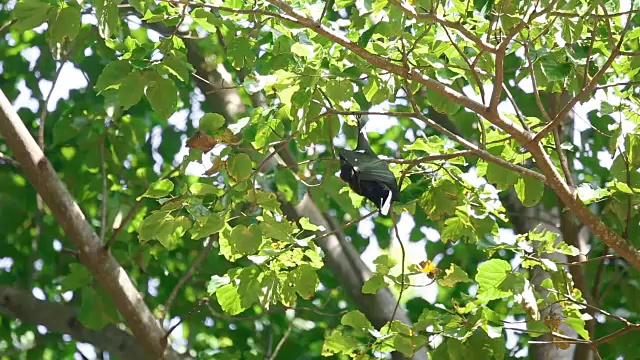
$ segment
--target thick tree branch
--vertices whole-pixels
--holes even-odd
[[[164,339],[164,333],[125,271],[111,254],[103,249],[102,243],[73,198],[52,167],[5,95],[0,90],[0,133],[20,164],[26,176],[49,208],[71,242],[75,244],[79,253],[79,259],[89,270],[101,286],[108,292],[134,334],[149,356],[156,359],[163,356],[170,358],[178,358],[177,354],[170,349]]]
[[[77,341],[86,342],[102,350],[107,351],[112,355],[120,359],[126,359],[137,360],[143,358],[146,350],[140,346],[132,335],[114,325],[109,325],[98,331],[86,328],[77,319],[78,311],[75,307],[36,299],[28,292],[5,286],[0,286],[0,315],[8,317],[14,317],[25,323],[45,326],[51,332],[70,335]]]

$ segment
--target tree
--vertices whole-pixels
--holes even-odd
[[[639,20],[637,7],[614,2],[562,1],[295,1],[96,1],[82,2],[22,0],[4,5],[0,17],[2,83],[0,87],[0,229],[2,233],[0,285],[0,354],[5,357],[58,357],[76,352],[127,358],[297,358],[390,356],[417,359],[500,358],[633,358],[638,350],[631,338],[640,327],[636,300],[640,254],[636,248],[640,225],[640,125],[637,94]],[[388,218],[380,213],[338,178],[337,146],[355,147],[357,118],[383,131],[368,134],[374,151],[384,156],[403,189]],[[82,74],[87,86],[72,84],[66,75]],[[377,244],[381,250],[370,259],[360,254]],[[55,102],[59,88],[73,89]],[[408,248],[426,251],[417,258]]]

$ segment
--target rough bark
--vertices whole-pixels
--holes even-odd
[[[77,248],[80,262],[87,267],[97,281],[109,294],[120,312],[149,357],[156,359],[163,356],[170,358],[178,358],[178,355],[166,344],[165,333],[147,306],[124,269],[104,246],[64,184],[55,171],[2,91],[0,89],[0,132],[28,180],[42,198],[69,239]]]

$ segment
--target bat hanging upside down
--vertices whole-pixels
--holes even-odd
[[[343,181],[347,182],[352,190],[358,194],[372,201],[378,208],[382,215],[387,215],[390,210],[392,202],[399,200],[399,190],[396,179],[392,172],[388,168],[388,163],[377,156],[372,150],[365,134],[363,120],[358,117],[358,142],[355,150],[347,150],[341,149],[339,152],[341,166],[340,177]]]

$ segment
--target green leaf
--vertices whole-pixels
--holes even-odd
[[[460,105],[443,96],[440,92],[430,88],[426,88],[426,97],[430,105],[437,111],[441,113],[451,115],[456,113],[460,109]]]
[[[81,291],[81,300],[80,309],[78,315],[78,319],[82,325],[93,330],[99,330],[109,324],[117,322],[119,320],[117,311],[112,303],[108,299],[108,297],[102,296],[95,290],[90,287],[83,287]]]
[[[373,262],[376,266],[376,273],[383,275],[387,275],[389,273],[390,269],[394,267],[395,266],[397,262],[392,258],[385,254],[377,257]]]
[[[485,301],[489,301],[494,299],[505,298],[511,295],[510,291],[501,290],[501,284],[506,280],[508,275],[512,272],[512,267],[507,261],[499,259],[490,259],[479,266],[475,279],[479,286],[477,297],[480,300]]]
[[[569,76],[571,72],[572,68],[571,63],[558,63],[554,61],[546,60],[541,61],[543,71],[547,78],[551,81],[558,81],[563,80]]]
[[[382,23],[380,22],[376,22],[376,23],[363,32],[358,40],[358,45],[363,48],[366,48],[367,45],[371,39],[371,38],[376,32],[377,27]],[[367,100],[370,101],[370,99]]]
[[[231,315],[236,315],[244,311],[246,308],[242,306],[241,302],[241,298],[236,287],[232,284],[226,284],[217,289],[216,294],[217,300],[223,311]]]
[[[112,88],[119,87],[123,80],[130,74],[132,69],[130,63],[126,60],[115,60],[105,66],[105,67],[98,78],[95,87],[95,89],[101,92],[107,89]]]
[[[585,321],[581,318],[572,317],[568,317],[564,322],[568,325],[579,334],[582,338],[586,340],[590,340],[590,337],[588,332],[585,328]]]
[[[279,241],[285,241],[289,242],[292,241],[291,235],[295,233],[297,229],[294,224],[290,222],[285,218],[278,221],[272,216],[264,213],[262,220],[259,225],[261,228],[265,237],[275,239]]]
[[[217,18],[214,14],[202,8],[198,8],[191,12],[191,16],[195,23],[201,27],[206,31],[212,33],[216,33],[218,27],[222,26],[222,20]]]
[[[88,123],[88,119],[83,117],[79,118],[73,118],[67,117],[59,120],[55,123],[53,131],[53,145],[59,145],[68,141],[72,139],[77,136],[80,132]]]
[[[486,175],[487,181],[493,184],[496,184],[496,187],[500,190],[507,190],[510,186],[514,185],[518,182],[519,178],[518,174],[499,165],[492,162],[489,162],[487,165]]]
[[[53,10],[48,3],[37,0],[25,0],[17,2],[11,14],[18,21],[14,26],[19,31],[25,31],[39,26],[47,20],[50,10]]]
[[[396,335],[393,339],[393,344],[396,350],[400,352],[407,357],[410,358],[414,355],[414,347],[411,338],[407,336],[401,335]]]
[[[200,119],[199,130],[209,134],[213,134],[215,132],[225,124],[225,120],[223,116],[217,113],[207,113]]]
[[[225,223],[224,219],[217,214],[213,213],[205,216],[198,217],[194,225],[190,230],[192,240],[193,239],[198,239],[202,238],[218,233],[224,229]]]
[[[429,218],[433,220],[439,219],[442,217],[449,217],[454,215],[459,200],[461,196],[459,187],[449,179],[441,179],[427,192],[422,197],[420,200],[420,204],[424,209]]]
[[[230,283],[230,279],[227,275],[223,276],[213,275],[215,276],[211,276],[210,280],[207,286],[207,292],[209,295],[213,295],[219,288]]]
[[[67,6],[58,11],[56,18],[50,22],[50,34],[52,39],[56,42],[61,43],[65,41],[65,39],[74,40],[79,33],[81,22],[81,15],[80,6]]]
[[[359,343],[357,339],[351,336],[346,336],[339,330],[333,330],[330,335],[326,337],[322,348],[321,356],[330,356],[336,354],[340,354],[349,355],[354,354],[359,345]]]
[[[122,81],[119,88],[118,97],[118,102],[124,109],[128,109],[138,103],[144,93],[145,82],[141,72],[137,71],[133,71],[126,76]]]
[[[96,14],[98,21],[98,27],[100,36],[106,39],[110,38],[119,32],[119,13],[118,6],[121,2],[121,0],[96,0],[95,5]],[[127,72],[123,75],[129,74]]]
[[[247,154],[241,153],[234,156],[227,162],[228,166],[228,170],[231,177],[233,177],[235,181],[239,182],[248,179],[253,172],[252,166],[252,162],[250,158]]]
[[[412,151],[421,151],[426,153],[430,155],[436,154],[444,152],[445,144],[445,140],[438,136],[431,136],[426,139],[422,138],[416,139],[413,143],[405,147],[405,150]]]
[[[252,42],[249,38],[245,38],[244,41],[235,41],[228,43],[227,52],[226,51],[227,56],[230,60],[234,68],[239,69],[252,66],[255,60],[256,56],[254,53],[254,48]]]
[[[601,188],[594,189],[591,184],[584,183],[577,186],[577,192],[579,199],[587,205],[598,201],[603,199],[611,194],[609,190]]]
[[[452,263],[449,268],[445,270],[445,276],[437,281],[440,286],[448,287],[452,287],[456,284],[460,282],[472,282],[472,279],[470,279],[465,271],[457,265]]]
[[[172,181],[168,179],[162,179],[151,184],[146,192],[142,195],[137,198],[138,201],[143,198],[160,198],[166,196],[172,192],[174,188],[174,185]]]
[[[615,188],[621,192],[632,195],[634,194],[633,190],[625,183],[619,182],[615,182]]]
[[[514,187],[517,195],[522,204],[527,207],[532,207],[536,205],[542,198],[544,191],[544,183],[538,180],[528,176],[524,175],[517,182]]]
[[[279,203],[275,193],[271,192],[267,192],[259,190],[252,190],[247,193],[247,201],[251,202],[256,204],[264,209],[274,212],[280,212],[280,203]]]
[[[295,270],[299,275],[296,284],[296,291],[302,298],[307,299],[312,298],[315,294],[317,287],[319,283],[319,279],[315,269],[307,264],[302,264]]]
[[[317,231],[322,230],[318,226],[310,222],[309,218],[305,217],[301,217],[299,221],[300,225],[303,230],[312,231]]]
[[[256,253],[262,243],[262,232],[259,226],[255,224],[248,226],[242,225],[238,225],[232,229],[229,239],[228,239],[233,251],[242,255],[251,255]]]
[[[176,52],[165,57],[161,63],[164,67],[167,70],[181,81],[184,82],[188,82],[192,71],[192,68],[185,55],[181,53]]]
[[[154,239],[158,230],[166,226],[167,223],[173,221],[174,217],[169,214],[169,212],[163,211],[156,211],[144,219],[140,224],[138,228],[138,232],[140,241],[143,242]]]
[[[193,195],[200,196],[209,195],[213,194],[214,195],[219,193],[220,189],[217,187],[210,184],[199,183],[195,183],[191,185],[190,184],[189,190]]]
[[[128,3],[131,4],[134,9],[138,11],[139,14],[145,14],[147,10],[152,4],[152,0],[129,0]]]
[[[353,89],[353,85],[350,81],[344,80],[330,80],[326,86],[326,90],[328,97],[337,101],[344,101],[351,100],[354,92]]]
[[[366,334],[369,330],[374,329],[372,325],[363,313],[358,310],[353,310],[345,314],[341,319],[341,325],[349,326],[361,332]]]
[[[169,79],[159,78],[157,80],[153,81],[147,86],[145,94],[154,111],[156,112],[165,119],[169,118],[177,109],[178,95],[177,89],[173,81]]]
[[[309,45],[303,44],[299,42],[295,42],[291,47],[291,52],[297,55],[305,58],[311,56],[313,52],[313,48]]]
[[[60,291],[63,292],[71,291],[91,284],[93,280],[92,274],[88,271],[86,267],[80,264],[71,263],[73,264],[69,264],[70,272],[62,281]]]
[[[156,232],[155,237],[164,247],[170,250],[174,249],[178,245],[179,241],[191,226],[191,221],[185,216],[179,216],[169,221],[165,222]]]
[[[247,308],[253,304],[258,300],[261,293],[262,285],[262,278],[264,274],[258,266],[253,265],[240,269],[237,278],[239,282],[238,287],[238,293],[241,299],[241,305],[243,308]]]
[[[628,148],[628,156],[629,162],[631,167],[635,168],[640,167],[640,135],[632,133],[627,135],[625,140]]]
[[[464,240],[468,241],[473,242],[477,241],[477,237],[473,226],[469,221],[468,217],[458,214],[458,216],[452,217],[446,220],[445,221],[441,233],[441,240],[443,243],[450,242],[454,242],[460,240]]]
[[[362,288],[362,292],[366,294],[375,294],[380,290],[387,287],[385,280],[383,275],[379,274],[375,274],[364,283]]]

